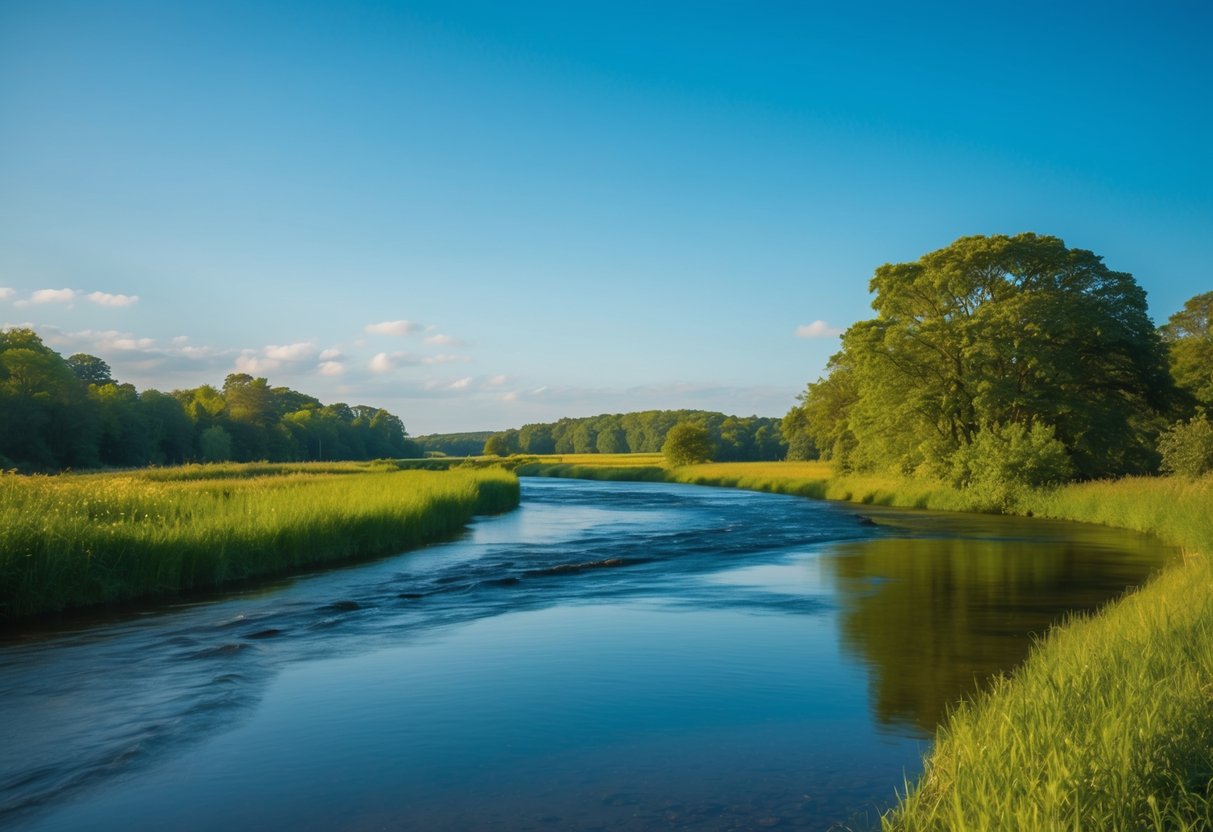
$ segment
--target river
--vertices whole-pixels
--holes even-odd
[[[1155,572],[1173,553],[1155,542],[1123,531],[1037,520],[885,510],[741,491],[677,485],[524,479],[522,506],[511,514],[479,519],[458,539],[385,559],[251,586],[214,597],[71,619],[0,632],[0,827],[27,830],[687,830],[864,828],[873,825],[905,781],[916,778],[935,726],[950,704],[1023,660],[1034,637],[1070,612],[1094,609]]]

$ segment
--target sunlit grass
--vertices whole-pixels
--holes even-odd
[[[476,514],[504,510],[518,504],[517,478],[502,470],[400,471],[391,463],[353,463],[349,464],[191,466],[124,473],[31,477],[9,474],[0,476],[0,618],[201,588],[318,563],[387,554],[448,534]]]
[[[903,802],[882,821],[887,830],[1189,830],[1213,828],[1213,563],[1213,479],[1140,478],[1073,484],[1052,490],[1018,491],[994,504],[988,496],[929,481],[865,475],[835,476],[827,463],[759,462],[706,464],[668,470],[659,465],[641,469],[646,479],[714,485],[882,505],[961,511],[1001,511],[1102,524],[1148,533],[1185,549],[1191,557],[1092,617],[1074,618],[1048,635],[1023,666],[947,718],[919,783],[908,785]],[[537,467],[530,472],[614,479],[627,468],[614,465],[595,470],[592,457],[574,466]]]

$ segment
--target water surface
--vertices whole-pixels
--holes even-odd
[[[1121,531],[1043,521],[877,510],[763,494],[672,485],[525,479],[520,510],[480,521],[455,541],[375,562],[258,586],[224,597],[9,633],[0,646],[0,826],[31,830],[292,829],[307,830],[820,829],[871,824],[907,778],[916,776],[935,725],[948,706],[989,676],[1022,662],[1033,638],[1069,611],[1092,609],[1142,580],[1170,555],[1159,544]]]

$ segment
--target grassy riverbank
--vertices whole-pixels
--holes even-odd
[[[823,463],[729,463],[666,469],[659,464],[643,464],[640,479],[724,486],[872,504],[960,511],[999,511],[1104,524],[1148,533],[1184,548],[1192,557],[1091,618],[1077,618],[1052,632],[1019,670],[952,714],[940,730],[923,777],[884,820],[886,830],[989,830],[1034,829],[1112,830],[1213,828],[1213,565],[1205,555],[1213,556],[1213,479],[1137,478],[1069,485],[1056,490],[990,494],[961,491],[942,484],[882,477],[836,476]],[[617,459],[610,467],[596,468],[591,460],[523,465],[518,473],[617,479],[623,466]]]
[[[518,480],[500,469],[436,471],[400,470],[392,463],[339,463],[335,464],[190,466],[129,472],[54,476],[0,475],[0,619],[217,586],[255,576],[278,573],[308,565],[387,554],[448,535],[476,514],[500,512],[518,505]]]

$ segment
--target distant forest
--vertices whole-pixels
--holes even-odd
[[[412,440],[428,455],[459,456],[477,456],[482,453],[485,443],[493,433],[492,431],[471,432],[442,434],[432,434],[413,437]]]
[[[716,412],[692,410],[653,410],[623,414],[605,414],[591,417],[562,419],[553,423],[532,424],[490,435],[483,445],[484,453],[493,455],[571,453],[625,453],[660,452],[668,432],[678,423],[698,424],[707,429],[714,447],[714,459],[721,461],[780,460],[787,454],[787,445],[782,436],[779,419],[753,416],[739,417]]]
[[[421,447],[407,438],[402,420],[385,410],[364,405],[324,404],[316,398],[284,387],[270,387],[266,379],[241,373],[228,375],[221,389],[208,385],[165,393],[152,389],[142,391],[113,379],[107,362],[83,353],[66,358],[44,344],[35,331],[20,328],[0,332],[0,467],[32,471],[177,464],[185,462],[351,460],[421,456]]]

